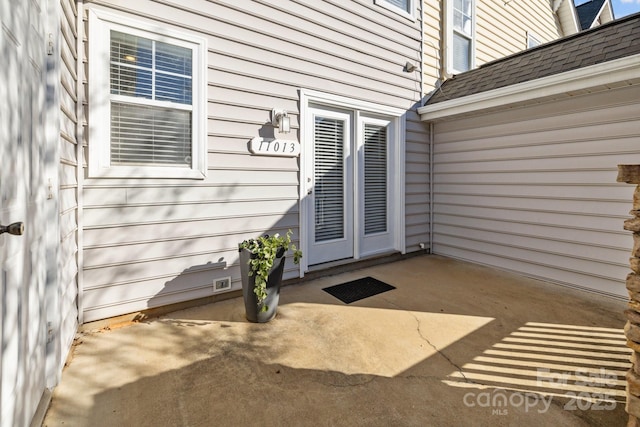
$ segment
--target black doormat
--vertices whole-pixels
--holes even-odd
[[[385,292],[396,288],[393,286],[371,277],[363,278],[337,285],[325,288],[323,290],[347,304]]]

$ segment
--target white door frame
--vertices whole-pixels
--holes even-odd
[[[393,238],[392,250],[405,253],[405,147],[406,111],[402,109],[317,91],[301,89],[300,94],[301,151],[300,158],[300,212],[299,223],[300,227],[299,246],[303,253],[308,253],[310,246],[310,232],[307,218],[312,208],[306,194],[312,190],[313,162],[312,129],[307,125],[311,104],[350,110],[354,112],[356,118],[360,113],[382,116],[389,119],[393,122],[391,140],[395,142],[391,145],[390,155],[392,160],[389,177],[392,190],[390,195],[392,209],[390,213],[392,220],[390,221]],[[354,259],[359,259],[361,251],[358,238],[359,232],[354,232]],[[299,264],[301,278],[309,268],[308,258],[303,256]],[[356,225],[358,223],[356,214]]]
[[[387,217],[386,231],[374,233],[367,235],[361,231],[356,237],[356,253],[363,257],[384,253],[392,245],[393,231],[393,221],[395,209],[393,202],[393,196],[396,191],[393,186],[394,182],[392,175],[394,168],[394,162],[393,139],[395,135],[395,121],[387,118],[382,119],[358,112],[357,119],[358,139],[356,140],[357,152],[355,159],[355,171],[357,175],[355,190],[357,194],[355,205],[356,214],[354,228],[360,231],[365,225],[365,167],[365,151],[366,143],[364,139],[365,131],[365,125],[377,125],[387,129],[387,139],[386,143],[387,155],[386,168],[388,175],[386,190],[388,197],[386,205]]]
[[[342,212],[343,236],[320,242],[316,241],[317,210],[315,205],[318,192],[318,182],[314,177],[315,173],[309,176],[311,181],[307,180],[308,188],[313,188],[313,191],[307,191],[307,197],[306,204],[310,206],[307,217],[308,242],[307,247],[307,263],[311,258],[312,250],[316,255],[314,264],[339,259],[348,259],[354,257],[354,234],[356,229],[354,225],[354,211],[355,207],[354,196],[357,190],[355,188],[354,169],[352,140],[354,121],[352,112],[329,109],[323,106],[319,108],[309,108],[309,121],[304,124],[312,129],[316,126],[315,117],[321,117],[331,120],[336,120],[344,124],[344,130],[343,141],[341,141],[343,153],[342,159],[343,169],[342,179],[343,193],[343,208]],[[313,172],[318,160],[315,155],[316,138],[311,134],[309,142],[312,146],[308,152],[314,154],[311,162],[311,171]]]

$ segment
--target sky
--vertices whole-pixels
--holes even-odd
[[[640,0],[612,0],[615,18],[617,19],[630,14],[640,12]],[[590,0],[576,0],[574,4],[578,5],[586,2]]]

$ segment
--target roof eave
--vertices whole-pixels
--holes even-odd
[[[473,113],[493,108],[520,103],[534,102],[539,99],[623,81],[640,79],[640,54],[634,55],[578,69],[500,88],[430,105],[426,105],[417,109],[422,121],[434,121],[457,115]]]

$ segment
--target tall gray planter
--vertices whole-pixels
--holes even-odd
[[[278,252],[272,268],[269,273],[266,287],[267,297],[263,303],[268,307],[267,311],[261,311],[262,307],[257,305],[257,298],[254,292],[255,280],[255,275],[249,275],[250,268],[249,261],[253,256],[252,252],[246,249],[240,249],[240,260],[243,295],[247,320],[256,323],[264,323],[269,321],[275,317],[279,300],[279,295],[285,263],[284,249]]]

